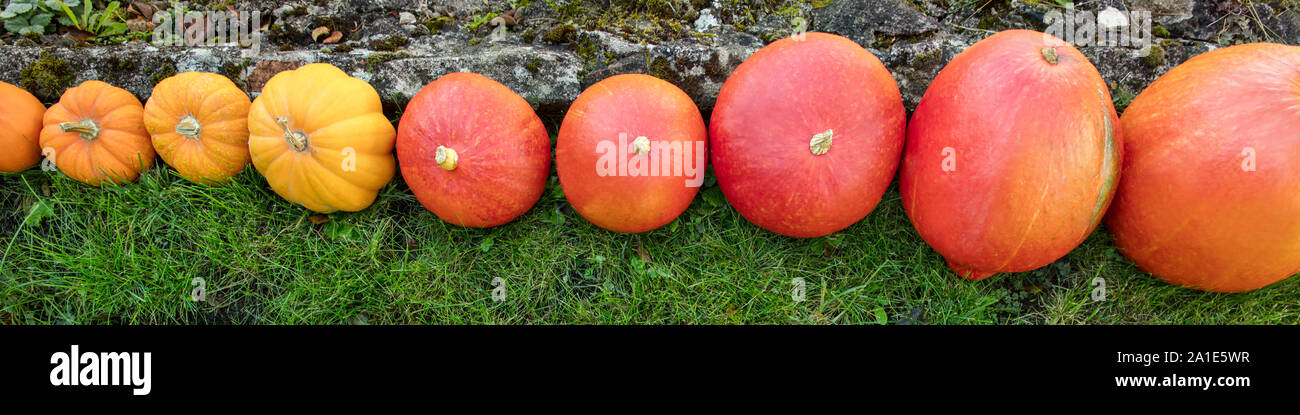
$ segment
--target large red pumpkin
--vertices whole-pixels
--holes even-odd
[[[962,277],[979,280],[1000,272],[1028,271],[1048,264],[1066,255],[1095,229],[1111,200],[1118,177],[1122,150],[1121,131],[1106,85],[1093,65],[1077,49],[1050,35],[1026,30],[1009,30],[987,37],[955,57],[929,86],[910,122],[900,176],[900,191],[904,207],[921,237],[947,259],[948,265]]]
[[[399,125],[396,149],[403,178],[423,205],[445,221],[466,227],[492,227],[506,223],[526,212],[537,202],[545,187],[551,160],[549,135],[530,105],[507,87],[482,75],[471,73],[451,73],[427,85],[408,103]]]
[[[1238,292],[1256,289],[1286,278],[1300,271],[1300,159],[1300,139],[1300,47],[1274,44],[1247,44],[1216,50],[1195,57],[1164,74],[1135,98],[1122,117],[1126,149],[1122,179],[1107,224],[1120,251],[1144,270],[1170,283],[1216,292]]]
[[[707,132],[700,112],[688,95],[670,83],[647,75],[626,74],[611,77],[596,83],[583,92],[571,106],[563,121],[557,140],[556,157],[557,172],[566,198],[577,212],[592,223],[609,230],[630,233],[649,231],[671,222],[688,207],[702,183],[707,161]]]
[[[794,237],[816,237],[839,231],[864,218],[875,207],[896,172],[904,138],[906,116],[897,85],[888,71],[875,56],[845,37],[822,33],[808,33],[802,38],[786,38],[766,46],[737,67],[720,91],[710,124],[712,161],[718,182],[729,203],[746,219],[773,232]]]

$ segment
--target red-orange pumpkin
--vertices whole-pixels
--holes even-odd
[[[707,132],[700,112],[688,95],[668,82],[646,75],[626,74],[611,77],[594,84],[582,93],[569,109],[559,131],[556,153],[557,172],[566,198],[577,212],[596,225],[609,230],[631,233],[649,231],[671,222],[687,208],[698,191],[704,175],[707,161]]]
[[[1122,147],[1120,128],[1106,85],[1093,65],[1075,48],[1054,37],[1034,31],[1010,30],[983,39],[954,58],[929,86],[910,122],[900,177],[900,191],[904,207],[921,237],[943,256],[954,271],[969,279],[983,279],[995,273],[1028,271],[1048,264],[1066,255],[1095,229],[1109,205],[1118,176]]]
[[[143,106],[137,98],[129,92],[100,81],[90,80],[64,92],[59,102],[49,108],[44,115],[40,141],[43,152],[60,170],[73,179],[95,186],[108,182],[121,184],[136,180],[140,173],[152,166],[156,154],[143,121]]]
[[[728,201],[748,220],[771,231],[794,237],[816,237],[838,231],[858,222],[874,209],[896,172],[904,138],[906,116],[897,85],[888,71],[875,56],[847,38],[823,33],[807,33],[802,39],[788,38],[777,41],[753,54],[733,72],[722,88],[713,113],[710,128],[712,160],[717,180]]]
[[[528,211],[539,199],[549,175],[551,157],[549,136],[542,122],[527,102],[504,85],[478,74],[470,73],[451,73],[427,85],[408,103],[399,125],[396,150],[403,178],[423,205],[446,222],[469,227],[492,227],[506,223]]]
[[[1300,159],[1300,139],[1300,47],[1274,44],[1246,44],[1216,50],[1195,57],[1164,74],[1135,98],[1120,120],[1126,135],[1122,179],[1106,225],[1121,253],[1145,270],[1170,283],[1216,292],[1239,292],[1260,288],[1300,272]]]
[[[8,83],[0,82],[0,148],[5,149],[0,154],[0,172],[12,173],[24,170],[38,164],[42,155],[38,144],[45,106],[29,92]]]

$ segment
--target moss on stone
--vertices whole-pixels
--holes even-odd
[[[1163,38],[1167,38],[1171,36],[1171,34],[1168,30],[1163,27],[1159,25],[1155,25],[1152,32],[1155,36]]]
[[[425,23],[426,28],[428,29],[430,33],[437,33],[442,30],[445,25],[453,21],[453,19],[447,16],[440,16],[430,20]]]
[[[22,70],[20,74],[22,87],[45,102],[52,102],[57,100],[64,90],[72,86],[76,79],[75,74],[71,66],[67,61],[57,58],[47,51],[42,53],[38,59]]]
[[[365,58],[365,62],[367,70],[372,73],[378,70],[380,65],[390,61],[407,57],[411,55],[404,52],[377,52],[369,55]]]
[[[410,44],[409,38],[402,36],[391,36],[385,39],[379,39],[375,40],[370,43],[370,48],[377,51],[392,52],[397,51],[397,50]]]
[[[598,49],[593,41],[589,37],[581,39],[577,42],[576,41],[575,53],[587,63],[594,61],[597,56]]]
[[[921,69],[928,68],[939,63],[942,59],[942,50],[936,49],[926,51],[914,55],[910,62],[912,67],[916,69]]]
[[[535,57],[529,61],[525,64],[525,68],[530,72],[536,74],[540,72],[540,66],[541,60],[539,57]]]
[[[344,43],[343,44],[339,44],[332,49],[332,53],[347,53],[353,50],[353,47],[348,44]]]
[[[1163,48],[1155,45],[1151,45],[1147,54],[1141,58],[1143,64],[1151,68],[1156,68],[1164,64],[1165,60],[1165,53]]]
[[[671,63],[665,58],[663,56],[654,58],[649,66],[649,74],[669,82],[676,84],[680,83],[682,80],[680,73],[673,69]]]
[[[150,77],[151,85],[155,86],[162,81],[177,74],[177,69],[174,63],[166,60]]]
[[[269,34],[268,39],[273,43],[277,43],[281,44],[294,42],[304,36],[301,32],[291,26],[288,26],[280,24],[273,24],[268,29]]]
[[[577,36],[577,30],[575,26],[567,24],[558,25],[551,29],[542,37],[543,41],[553,44],[565,44],[573,42]]]
[[[717,82],[721,82],[725,81],[728,75],[727,69],[724,65],[719,54],[713,53],[710,58],[703,66],[706,74],[710,80]]]
[[[289,11],[285,13],[285,16],[290,17],[297,17],[306,16],[308,13],[307,7],[303,6],[298,6]]]
[[[233,82],[237,86],[241,89],[246,89],[246,84],[243,79],[243,73],[245,69],[251,62],[246,58],[241,64],[227,63],[223,65],[221,73]]]
[[[113,73],[134,73],[138,67],[134,60],[128,59],[122,59],[116,56],[112,56],[107,61],[108,70]]]

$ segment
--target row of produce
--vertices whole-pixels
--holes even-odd
[[[1075,47],[1044,33],[1013,29],[990,36],[957,55],[932,81],[909,122],[895,80],[875,56],[847,38],[818,32],[775,41],[738,66],[721,89],[708,126],[690,98],[673,84],[646,75],[616,75],[592,85],[574,101],[560,127],[553,157],[566,199],[584,219],[618,232],[646,232],[671,222],[691,204],[709,162],[729,203],[753,224],[790,237],[816,237],[843,230],[871,212],[897,173],[903,204],[916,231],[963,277],[978,280],[997,273],[1029,271],[1058,260],[1084,240],[1105,217],[1119,250],[1144,270],[1171,283],[1217,292],[1248,292],[1300,272],[1300,69],[1300,47],[1274,44],[1237,45],[1199,55],[1158,78],[1118,117],[1098,70]],[[48,110],[28,92],[0,82],[0,171],[19,172],[46,160],[70,177],[91,185],[132,182],[159,156],[182,176],[200,184],[221,185],[251,162],[279,196],[317,212],[358,211],[369,206],[398,170],[421,203],[443,220],[460,226],[489,227],[505,224],[532,208],[543,192],[553,158],[547,129],[527,102],[504,85],[474,73],[450,73],[425,86],[406,106],[397,128],[383,116],[379,96],[369,84],[327,64],[312,64],[271,77],[255,101],[222,75],[186,72],[160,82],[144,105],[126,91],[95,80],[70,89]]]

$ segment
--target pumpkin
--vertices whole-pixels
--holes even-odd
[[[25,170],[39,163],[41,156],[39,141],[45,107],[37,98],[27,91],[8,83],[0,82],[0,148],[6,149],[0,156],[0,172],[11,173]]]
[[[594,84],[579,95],[564,118],[557,138],[556,167],[565,197],[577,212],[595,225],[610,230],[628,233],[645,232],[670,223],[688,207],[702,183],[707,161],[707,133],[701,114],[692,100],[676,86],[654,77],[638,74],[615,75]]]
[[[168,78],[158,83],[145,105],[144,120],[146,128],[151,135],[153,146],[161,158],[181,175],[192,182],[211,185],[227,182],[248,164],[248,113],[251,102],[246,94],[225,76],[211,73],[185,72]]]
[[[550,138],[541,120],[526,101],[507,87],[482,75],[471,73],[451,73],[423,87],[409,102],[399,124],[396,147],[402,177],[420,202],[444,221],[467,227],[491,227],[504,224],[527,212],[540,198],[550,171]]]
[[[129,92],[100,81],[90,80],[65,91],[58,102],[45,111],[40,139],[43,154],[68,176],[76,180],[95,186],[108,182],[120,184],[135,181],[142,171],[153,165],[155,154],[142,119],[143,107],[139,100]]]
[[[396,130],[383,114],[378,93],[366,82],[350,76],[332,65],[317,63],[278,73],[267,82],[258,98],[253,102],[248,116],[250,157],[258,172],[265,176],[271,188],[281,197],[316,212],[359,211],[372,204],[381,188],[391,181],[396,170],[393,152]]]
[[[1261,43],[1232,46],[1199,55],[1168,71],[1138,95],[1120,118],[1125,133],[1123,177],[1106,224],[1120,252],[1144,270],[1170,283],[1213,292],[1241,292],[1261,288],[1300,272],[1300,165],[1294,158],[1300,151],[1296,135],[1300,128],[1300,91],[1295,80],[1300,79],[1300,47]]]
[[[783,38],[759,50],[734,70],[721,89],[711,118],[710,135],[713,168],[719,185],[729,203],[747,220],[768,230],[791,237],[817,237],[839,231],[859,221],[873,210],[894,176],[903,144],[906,116],[898,86],[888,71],[875,56],[845,37],[822,33],[807,33],[803,39]]]
[[[1092,64],[1077,49],[1051,35],[1025,30],[1009,30],[990,36],[957,55],[929,85],[910,121],[899,180],[902,203],[918,234],[941,255],[958,275],[977,281],[1000,272],[1020,272],[1042,267],[1066,255],[1095,230],[1111,200],[1118,177],[1122,150],[1121,131],[1106,84]]]

